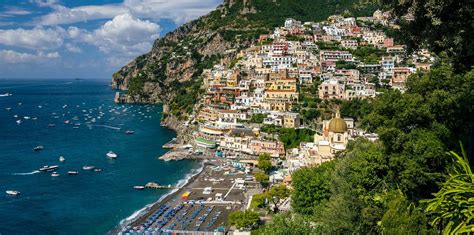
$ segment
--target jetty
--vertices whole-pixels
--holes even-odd
[[[177,147],[178,145],[178,143],[177,138],[173,138],[172,140],[162,146],[163,149],[173,149]]]
[[[150,182],[145,185],[145,188],[150,189],[174,189],[177,187],[170,185],[160,185],[157,183],[153,182]]]

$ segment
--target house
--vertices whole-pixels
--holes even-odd
[[[324,50],[320,52],[320,61],[334,61],[332,62],[343,61],[352,62],[353,60],[352,54],[350,52],[346,51],[330,51]]]
[[[353,49],[357,49],[358,45],[358,41],[356,40],[351,40],[347,39],[345,40],[341,40],[341,46],[344,48]]]
[[[318,88],[318,95],[320,99],[344,99],[345,95],[345,87],[344,83],[338,80],[332,79],[331,80],[327,80],[322,83]]]
[[[268,154],[272,156],[273,157],[277,157],[281,156],[285,154],[284,144],[281,141],[275,140],[274,141],[270,140],[253,139],[250,143],[250,148],[253,154],[253,155],[258,156],[262,154]]]

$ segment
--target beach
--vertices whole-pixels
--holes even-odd
[[[219,159],[202,161],[202,167],[192,175],[188,176],[186,182],[174,190],[154,203],[149,205],[122,222],[119,227],[113,230],[110,234],[117,234],[129,232],[133,232],[156,231],[160,229],[163,231],[183,233],[187,231],[217,231],[224,232],[228,227],[227,218],[230,212],[246,207],[248,199],[247,190],[253,188],[257,187],[256,182],[251,181],[246,183],[246,187],[239,187],[236,182],[240,182],[245,178],[245,174],[241,171],[237,171],[227,160]],[[164,221],[156,213],[166,205],[169,209],[177,208],[177,212]],[[190,194],[184,199],[183,197],[186,193]],[[209,187],[213,188],[209,191]]]

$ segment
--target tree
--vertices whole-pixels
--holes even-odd
[[[254,114],[251,119],[250,122],[251,123],[263,123],[263,122],[266,117],[266,115],[262,114]]]
[[[433,225],[437,225],[442,229],[444,234],[469,234],[474,232],[474,175],[468,161],[466,152],[462,149],[462,155],[460,156],[451,150],[450,154],[455,160],[453,165],[445,182],[443,183],[440,191],[434,194],[434,198],[423,201],[427,204],[426,212],[434,214]]]
[[[259,172],[255,173],[255,178],[257,181],[258,182],[263,186],[261,187],[267,187],[269,183],[269,177],[266,173],[262,172]]]
[[[279,207],[281,204],[283,199],[285,199],[289,197],[290,193],[289,189],[284,185],[275,185],[269,190],[268,195],[268,199],[272,202],[273,206],[273,210],[275,213],[279,211]]]
[[[257,194],[253,195],[250,207],[254,209],[261,208],[265,208],[267,205],[267,201],[268,195],[265,193],[259,193],[261,194]]]
[[[321,164],[323,165],[315,167],[302,168],[292,174],[292,186],[294,190],[292,193],[292,208],[297,212],[306,215],[313,215],[320,206],[331,196],[330,187],[330,178],[336,162],[332,161]]]
[[[436,53],[446,52],[454,61],[455,66],[458,71],[470,69],[474,62],[474,42],[471,37],[471,33],[474,32],[474,24],[472,24],[472,17],[474,14],[474,7],[471,1],[467,0],[453,1],[410,0],[382,0],[387,9],[392,10],[395,15],[401,17],[409,13],[413,16],[413,20],[402,21],[403,34],[409,35],[405,43],[413,50],[425,45],[429,46],[430,50]]]
[[[259,157],[258,164],[258,168],[259,168],[265,172],[269,172],[272,168],[271,156],[268,154],[261,154]]]
[[[278,214],[273,217],[270,223],[266,224],[262,230],[262,234],[282,235],[295,234],[299,234],[303,235],[308,234],[315,234],[316,232],[311,226],[310,221],[309,221],[300,215],[295,213],[284,212]]]
[[[251,230],[257,227],[259,223],[260,219],[259,215],[257,212],[250,210],[246,210],[244,211],[236,211],[229,214],[229,222],[233,225],[237,227],[238,229],[242,229]]]

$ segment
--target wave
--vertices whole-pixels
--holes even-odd
[[[26,173],[14,173],[11,175],[31,175],[36,174],[41,172],[37,170],[35,171],[34,171]]]
[[[116,127],[105,125],[87,125],[90,127],[102,127],[115,130],[120,130],[123,128],[117,127]]]
[[[151,209],[153,205],[159,203],[163,200],[169,196],[182,189],[185,185],[189,183],[190,179],[199,174],[203,171],[205,166],[204,161],[201,165],[201,167],[191,170],[191,172],[185,175],[185,177],[177,182],[175,189],[174,189],[167,193],[161,196],[156,202],[152,203],[149,204],[139,210],[135,211],[133,214],[126,218],[120,221],[119,226],[123,229],[141,216],[147,213],[149,209]]]

